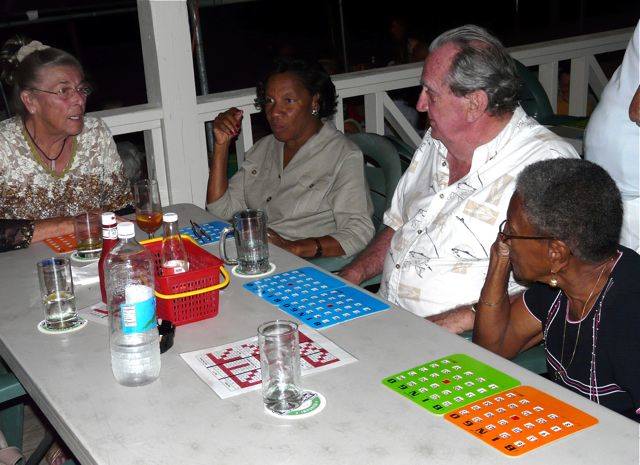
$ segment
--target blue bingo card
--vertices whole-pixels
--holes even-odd
[[[223,229],[229,225],[228,223],[221,221],[215,221],[199,225],[208,233],[211,238],[211,241],[205,237],[197,237],[194,233],[191,226],[184,227],[179,230],[181,234],[187,235],[193,238],[199,245],[203,245],[213,243],[219,241],[220,235]]]
[[[288,314],[298,319],[305,324],[316,329],[322,329],[354,319],[366,316],[390,308],[387,304],[351,286],[347,286],[341,281],[314,268],[304,267],[250,282],[244,285],[247,290],[257,295]]]

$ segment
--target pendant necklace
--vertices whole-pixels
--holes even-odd
[[[32,136],[25,123],[24,127],[30,139],[34,145],[38,150],[42,156],[44,156],[51,164],[51,169],[55,172],[55,162],[61,155],[65,147],[68,136],[64,138],[62,146],[58,153],[55,157],[49,157],[43,149],[39,146],[35,140],[34,136]]]
[[[563,364],[564,358],[565,342],[567,323],[569,302],[567,298],[567,314],[565,315],[561,351],[560,365],[564,373],[567,373],[573,362],[579,341],[581,325],[585,315],[585,311],[589,302],[590,301],[607,266],[606,266],[613,258],[613,257],[601,265],[602,269],[583,306],[580,317],[576,338],[570,359],[566,368],[565,369]],[[556,370],[555,377],[558,381],[560,377],[560,372]]]

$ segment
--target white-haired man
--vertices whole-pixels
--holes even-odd
[[[487,271],[490,247],[496,237],[499,225],[505,217],[517,174],[527,165],[543,159],[578,156],[572,147],[528,116],[518,104],[519,81],[514,63],[499,40],[478,26],[468,25],[445,32],[433,41],[423,69],[421,94],[417,106],[418,111],[428,112],[431,126],[415,153],[411,164],[397,186],[391,207],[384,215],[385,228],[353,262],[341,271],[341,276],[356,284],[383,272],[380,294],[392,302],[418,315],[426,317],[456,333],[473,328],[474,315],[472,305],[477,301]],[[512,280],[509,292],[516,293],[520,286]]]

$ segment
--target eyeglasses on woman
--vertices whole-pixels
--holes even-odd
[[[499,237],[502,242],[509,240],[515,239],[532,240],[552,240],[556,238],[547,236],[532,236],[512,235],[504,232],[507,222],[506,218],[499,226]]]
[[[62,87],[56,91],[52,91],[36,88],[31,88],[28,90],[41,92],[50,94],[58,96],[61,100],[68,100],[73,96],[74,92],[85,98],[93,93],[92,87],[86,84],[82,84],[76,87],[67,86]]]

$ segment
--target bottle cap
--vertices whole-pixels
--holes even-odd
[[[174,222],[178,220],[178,217],[176,213],[169,212],[163,214],[163,221],[169,223]]]
[[[118,238],[131,238],[135,236],[134,224],[131,222],[123,222],[118,224],[117,229],[118,234]]]
[[[115,213],[111,212],[106,212],[102,213],[102,225],[107,226],[108,226],[112,225],[116,223],[116,218]]]

